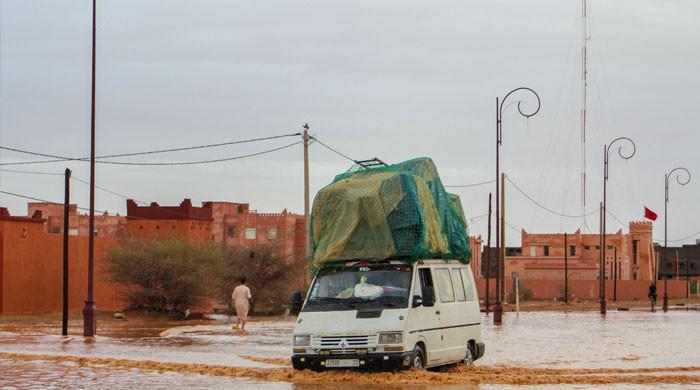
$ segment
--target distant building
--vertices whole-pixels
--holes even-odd
[[[600,278],[600,234],[584,234],[579,231],[567,235],[566,249],[564,245],[564,234],[531,234],[521,230],[521,248],[511,247],[506,249],[505,274],[509,280],[515,272],[522,279],[536,279],[559,280],[564,278],[565,250],[568,266],[568,279],[593,280]],[[625,234],[621,231],[606,236],[605,260],[605,278],[611,279],[615,273],[620,280],[653,280],[655,272],[652,238],[652,224],[648,222],[629,222],[629,233]],[[495,275],[495,251],[491,248],[491,275]],[[482,266],[482,276],[486,273],[485,263],[486,256],[484,251]]]
[[[672,279],[676,278],[683,279],[688,276],[693,277],[700,276],[700,240],[696,240],[696,244],[686,245],[679,247],[664,247],[657,244],[656,249],[659,255],[659,279],[667,278]]]
[[[260,244],[274,244],[279,245],[283,256],[291,258],[303,258],[305,254],[305,231],[304,216],[290,213],[285,209],[280,213],[260,213],[254,210],[250,210],[249,204],[245,203],[219,202],[204,202],[203,206],[211,209],[213,221],[212,230],[212,239],[230,248],[237,247],[248,248]]]
[[[64,206],[62,204],[41,202],[27,203],[28,215],[34,215],[37,211],[41,213],[46,222],[44,226],[47,233],[62,233],[64,224],[63,217]],[[105,212],[104,214],[95,214],[95,235],[102,237],[115,237],[126,230],[126,218],[118,214],[114,215]],[[87,236],[89,229],[89,216],[86,214],[79,214],[77,205],[72,203],[69,207],[69,235],[76,236]]]
[[[211,207],[204,206],[200,207],[193,206],[190,199],[185,199],[177,206],[161,206],[157,203],[153,202],[147,206],[140,206],[130,198],[127,202],[127,231],[129,235],[139,238],[180,239],[196,242],[203,242],[211,240],[211,231],[213,222]]]

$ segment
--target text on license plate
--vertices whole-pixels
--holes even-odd
[[[359,359],[327,359],[326,362],[325,366],[328,367],[359,367]]]

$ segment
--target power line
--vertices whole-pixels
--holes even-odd
[[[582,218],[580,217],[591,215],[597,212],[597,210],[594,210],[588,213],[581,215],[576,215],[566,214],[549,208],[545,206],[536,200],[526,193],[512,181],[510,177],[506,175],[506,179],[525,197],[533,203],[544,210],[555,215],[563,217],[572,218]]]
[[[97,160],[96,163],[112,165],[143,166],[169,166],[192,165],[197,165],[222,162],[237,160],[266,154],[274,152],[288,148],[302,143],[302,141],[298,141],[296,142],[279,147],[258,152],[245,154],[237,156],[225,158],[217,159],[195,161],[179,162],[129,162],[103,161]],[[1,165],[18,165],[32,162],[22,162],[18,163],[10,163],[0,164]],[[71,159],[74,161],[83,161],[83,159],[79,160]],[[63,162],[67,160],[59,160]]]
[[[354,163],[357,163],[357,160],[354,159],[345,154],[344,154],[324,143],[319,140],[315,137],[314,136],[310,136],[308,137],[314,140],[327,149],[339,155],[344,158],[349,160]]]
[[[490,180],[476,183],[459,185],[444,185],[445,188],[463,188],[474,187],[488,184],[493,183],[497,180],[494,179]]]
[[[31,171],[17,170],[5,169],[0,169],[0,172],[14,173],[23,174],[45,175],[54,176],[63,176],[66,174],[62,173],[53,173],[49,172]]]
[[[299,136],[301,133],[286,134],[242,140],[211,144],[154,150],[148,151],[106,155],[95,157],[98,159],[103,159],[123,157],[128,157],[144,155],[149,155],[173,152],[201,149],[247,143],[269,140],[287,137]],[[4,146],[0,146],[0,149],[36,156],[51,158],[51,160],[28,161],[0,164],[5,166],[14,165],[22,165],[48,163],[68,161],[89,161],[88,157],[77,158],[37,152]],[[95,161],[100,163],[129,165],[133,164],[154,165],[154,164],[177,165],[174,163],[135,163],[119,162]],[[226,161],[230,161],[227,159],[205,161],[200,163]],[[199,162],[188,162],[190,164]]]
[[[64,205],[64,203],[60,202],[56,202],[50,201],[43,199],[25,195],[15,193],[2,190],[0,190],[0,193],[8,195],[26,199],[40,202],[58,205]],[[86,211],[89,211],[89,209],[84,207],[77,207],[78,209]],[[104,214],[107,211],[101,211],[95,210],[96,212]]]

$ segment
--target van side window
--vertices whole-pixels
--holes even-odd
[[[436,270],[437,282],[440,298],[440,302],[454,302],[455,298],[451,279],[449,269],[443,268]]]
[[[461,275],[459,269],[451,269],[450,271],[452,279],[454,289],[456,297],[458,301],[465,301],[466,297],[464,288]]]
[[[417,283],[414,294],[422,297],[422,292],[424,288],[429,287],[433,287],[433,282],[430,270],[429,268],[420,268],[417,275],[418,275],[420,283]]]
[[[469,268],[461,268],[460,271],[462,278],[463,284],[466,294],[466,299],[469,301],[475,301],[475,295],[474,291],[473,280],[469,271]]]

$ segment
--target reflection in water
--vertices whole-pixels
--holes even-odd
[[[288,367],[293,319],[250,323],[249,334],[234,333],[226,321],[191,321],[184,327],[178,322],[151,319],[120,322],[106,321],[100,324],[100,336],[88,342],[80,336],[63,343],[58,335],[59,323],[0,325],[0,384],[20,388],[45,386],[55,383],[57,387],[73,387],[84,384],[106,383],[115,388],[139,387],[172,389],[174,382],[178,387],[201,388],[245,388],[249,387],[277,389],[410,389],[465,389],[515,388],[521,385],[555,388],[562,385],[587,388],[592,384],[605,384],[606,388],[627,389],[625,382],[637,383],[633,388],[683,387],[700,383],[700,369],[661,371],[660,367],[677,367],[700,366],[700,332],[695,331],[700,316],[698,312],[651,313],[647,312],[610,312],[604,319],[596,313],[540,313],[505,314],[505,325],[498,327],[491,325],[489,317],[484,317],[484,337],[487,347],[487,355],[472,368],[461,367],[429,372],[378,373],[330,372],[320,374],[294,371]],[[71,323],[71,334],[79,334],[81,323]],[[27,359],[28,353],[44,356]]]

